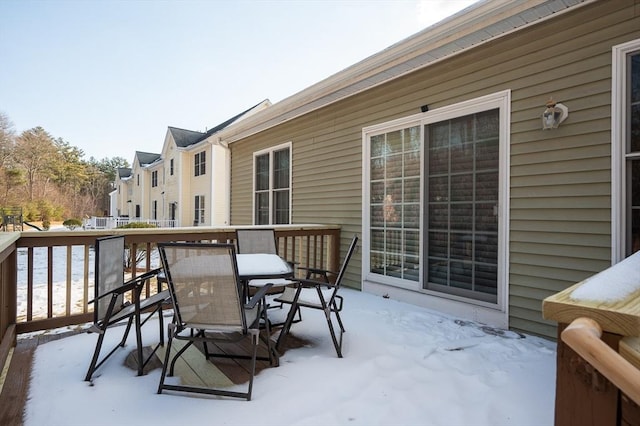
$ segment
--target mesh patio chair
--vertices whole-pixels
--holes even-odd
[[[276,348],[280,348],[286,338],[294,319],[296,313],[301,317],[300,308],[306,308],[324,311],[330,334],[338,356],[342,358],[342,336],[345,331],[340,315],[343,304],[343,297],[337,294],[343,279],[347,267],[357,245],[358,238],[355,234],[338,273],[318,268],[299,268],[308,270],[305,280],[300,278],[295,288],[287,287],[282,295],[277,297],[274,301],[291,305],[288,315],[277,341]],[[338,338],[332,319],[334,314],[338,324],[340,333]]]
[[[94,304],[94,324],[89,328],[88,333],[94,332],[98,334],[98,340],[84,381],[90,381],[96,370],[120,347],[124,347],[131,328],[135,325],[137,352],[138,375],[142,375],[144,367],[152,358],[158,347],[164,344],[162,306],[169,298],[169,291],[158,288],[158,293],[147,298],[141,299],[141,295],[147,281],[157,275],[158,269],[150,271],[125,282],[124,277],[124,236],[110,236],[96,239],[95,248],[95,298],[89,302]],[[152,317],[154,313],[158,313],[159,323],[159,342],[145,359],[143,353],[141,328]],[[127,320],[122,340],[105,356],[100,361],[100,354],[107,329]],[[144,312],[148,313],[144,320],[140,319]]]
[[[274,229],[270,228],[250,228],[246,229],[236,229],[236,241],[239,254],[255,254],[259,253],[278,254],[277,243]],[[295,284],[296,281],[285,278],[276,278],[262,279],[251,279],[247,284],[250,290],[255,290],[267,284],[272,284],[273,287],[269,293],[274,294],[282,293],[285,287]],[[288,262],[293,269],[294,266],[292,262]]]
[[[264,339],[269,354],[268,358],[272,365],[277,364],[277,354],[271,344],[269,325],[264,316],[266,306],[265,295],[271,286],[266,284],[248,302],[244,304],[242,285],[239,281],[234,246],[229,244],[182,243],[159,243],[158,247],[174,308],[174,318],[168,329],[168,340],[163,368],[157,393],[167,390],[198,393],[250,399],[253,384],[261,326],[266,327],[266,335]],[[250,360],[250,378],[245,392],[188,385],[174,385],[165,383],[165,377],[173,375],[176,361],[195,342],[203,345],[205,358],[221,357]],[[251,338],[251,353],[211,353],[208,344],[218,342],[226,343],[237,342],[247,338]],[[186,341],[185,345],[171,358],[171,348],[174,340]]]

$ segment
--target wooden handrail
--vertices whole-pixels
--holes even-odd
[[[597,322],[589,318],[583,317],[576,319],[570,324],[565,329],[561,334],[561,339],[577,353],[637,404],[640,404],[640,371],[618,353],[601,340],[602,330]]]

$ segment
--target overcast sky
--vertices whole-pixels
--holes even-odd
[[[0,0],[0,111],[10,118],[17,133],[37,126],[83,150],[86,158],[122,157],[131,162],[136,151],[160,153],[168,126],[204,131],[266,99],[276,103],[474,3],[470,0],[171,0],[164,1],[106,0]]]

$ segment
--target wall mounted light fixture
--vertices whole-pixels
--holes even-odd
[[[568,116],[568,108],[564,105],[560,103],[556,103],[551,97],[546,104],[546,108],[542,115],[542,120],[543,130],[558,128],[558,127]]]

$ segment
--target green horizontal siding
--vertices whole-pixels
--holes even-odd
[[[541,305],[544,298],[609,266],[611,253],[611,128],[611,49],[614,45],[640,37],[640,19],[634,0],[612,0],[592,4],[508,36],[366,91],[232,144],[232,182],[231,217],[233,225],[251,223],[252,152],[292,141],[293,223],[341,224],[343,253],[353,233],[360,233],[362,224],[362,128],[368,126],[419,113],[422,105],[429,105],[430,110],[504,90],[511,90],[510,181],[509,321],[512,328],[556,338],[556,325],[542,319]],[[541,131],[541,117],[547,99],[551,97],[569,107],[569,119],[554,131]],[[349,271],[350,286],[360,287],[360,256],[358,252]]]

